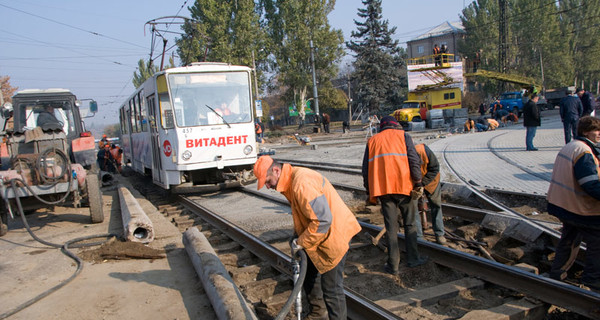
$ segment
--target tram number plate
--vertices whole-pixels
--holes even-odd
[[[190,133],[192,132],[192,128],[183,128],[182,131],[184,134]]]

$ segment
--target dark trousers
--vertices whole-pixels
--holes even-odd
[[[572,138],[572,137],[577,136],[577,124],[578,120],[571,120],[569,121],[563,121],[563,122],[565,141],[566,144],[570,142]]]
[[[324,130],[326,133],[330,133],[329,124],[330,123],[324,123],[323,126],[324,126]]]
[[[398,210],[401,213],[404,225],[405,243],[405,248],[407,255],[407,264],[410,265],[420,262],[420,257],[417,248],[417,228],[416,215],[418,214],[417,201],[412,200],[410,196],[395,194],[391,194],[378,197],[381,203],[381,208],[384,218],[384,223],[387,231],[386,235],[388,243],[388,265],[396,272],[399,268],[400,257],[397,233],[399,229],[398,220]]]
[[[338,264],[338,265],[331,270],[322,274],[319,273],[309,257],[307,263],[307,271],[303,287],[310,306],[310,316],[326,315],[325,310],[327,310],[330,319],[347,319],[347,314],[346,303],[343,284],[343,273],[346,254]]]
[[[443,218],[441,206],[442,206],[441,191],[441,183],[439,183],[436,189],[430,194],[427,190],[425,192],[430,210],[432,226],[434,233],[436,237],[443,237],[445,233],[444,228],[443,222]],[[416,217],[417,233],[417,237],[423,239],[423,230],[420,215],[417,214]]]
[[[584,270],[581,282],[586,285],[600,291],[600,226],[577,224],[561,219],[563,226],[561,238],[557,247],[554,261],[551,268],[550,277],[559,280],[566,278],[566,273],[576,260],[582,240],[586,243],[586,253]]]

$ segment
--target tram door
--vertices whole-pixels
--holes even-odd
[[[164,185],[164,179],[162,179],[162,173],[163,171],[161,157],[161,152],[158,129],[158,118],[157,116],[155,99],[153,95],[147,97],[147,105],[150,118],[150,131],[151,135],[152,157],[152,171],[153,181],[160,185]]]

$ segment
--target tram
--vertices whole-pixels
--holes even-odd
[[[146,80],[120,107],[119,113],[123,159],[136,172],[151,175],[155,184],[178,193],[214,191],[246,184],[256,180],[251,169],[257,158],[253,113],[252,108],[251,69],[244,66],[236,66],[223,63],[201,63],[163,70]]]

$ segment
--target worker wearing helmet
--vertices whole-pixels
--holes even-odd
[[[313,170],[279,163],[268,156],[261,156],[254,165],[254,173],[258,180],[258,190],[265,185],[270,189],[274,189],[282,193],[290,202],[296,238],[292,242],[292,251],[296,251],[304,249],[308,257],[307,266],[307,271],[303,287],[308,299],[311,311],[307,318],[316,319],[326,318],[328,312],[329,319],[347,319],[347,313],[343,282],[343,276],[344,264],[350,241],[361,229],[354,215],[346,205],[329,181],[319,173]]]
[[[108,144],[108,139],[106,134],[104,134],[103,133],[102,138],[98,143],[99,148],[101,151],[104,147],[104,146]]]

